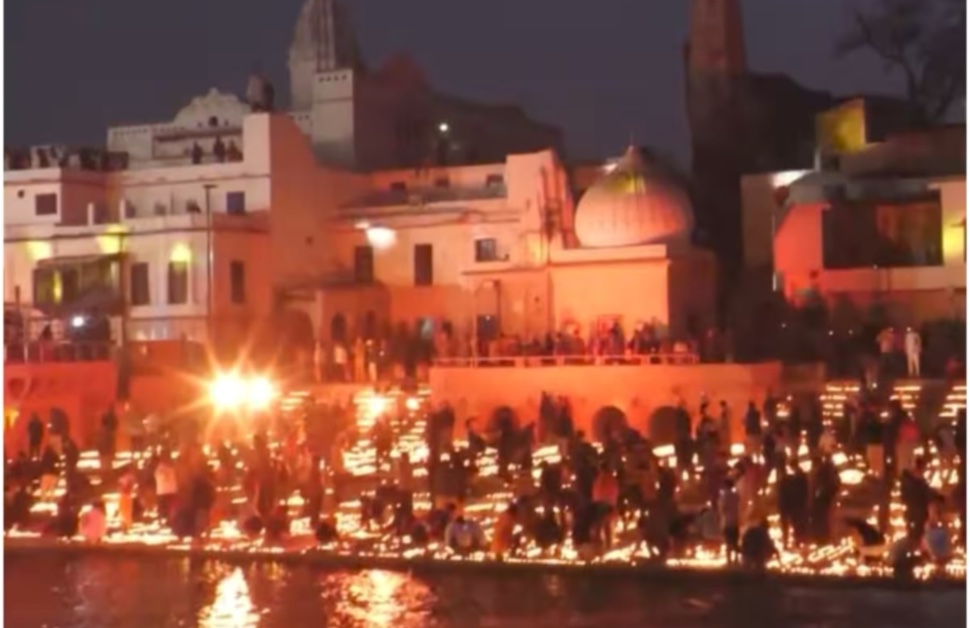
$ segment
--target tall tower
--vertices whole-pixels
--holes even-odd
[[[747,145],[745,115],[748,80],[740,0],[690,0],[689,38],[685,51],[685,81],[687,109],[692,141],[692,173],[697,237],[714,248],[719,258],[721,283],[720,308],[722,316],[726,309],[727,295],[731,290],[740,268],[741,233],[740,200],[740,176],[745,170]]]
[[[690,18],[690,30],[688,47],[688,67],[691,72],[735,76],[744,74],[746,70],[746,59],[741,8],[738,0],[692,0]]]
[[[290,75],[291,109],[298,111],[308,110],[312,107],[314,79],[318,73],[347,68],[360,68],[361,58],[355,33],[352,26],[349,12],[343,0],[305,0],[296,23],[293,39],[289,51],[288,67]]]
[[[729,149],[723,145],[731,140],[725,136],[733,135],[732,128],[739,120],[743,86],[747,70],[740,0],[692,0],[690,12],[690,29],[685,58],[685,68],[688,114],[692,135],[695,166],[709,157],[705,152]]]

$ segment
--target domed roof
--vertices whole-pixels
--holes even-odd
[[[582,246],[594,248],[621,247],[660,243],[688,239],[693,225],[693,215],[689,200],[681,187],[660,169],[647,163],[637,148],[631,145],[614,168],[587,190],[578,203],[574,225],[576,235]]]

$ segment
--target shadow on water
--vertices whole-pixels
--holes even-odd
[[[750,626],[860,627],[965,626],[965,591],[895,592],[852,588],[844,591],[805,589],[769,584],[670,586],[628,578],[590,578],[579,575],[494,574],[408,573],[380,570],[341,571],[271,563],[231,564],[212,560],[44,556],[8,556],[5,561],[5,625],[24,628],[53,627],[103,628],[137,626],[198,626],[209,628],[327,626],[355,628],[441,626],[523,627],[528,626],[585,627],[603,626],[648,628]]]

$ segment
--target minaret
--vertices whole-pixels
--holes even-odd
[[[318,73],[345,68],[360,68],[361,57],[347,7],[343,0],[305,0],[296,23],[293,40],[290,47],[288,65],[290,74],[291,108],[296,111],[308,110],[312,107],[314,79]]]
[[[705,162],[707,149],[719,152],[731,148],[723,143],[730,143],[731,128],[740,119],[741,91],[747,71],[741,12],[739,0],[691,0],[690,31],[685,58],[685,72],[688,114],[693,143],[695,170],[698,161]]]
[[[727,76],[737,76],[746,73],[746,61],[742,17],[739,0],[691,0],[690,27],[687,64],[689,72],[693,74],[717,74]]]
[[[687,110],[692,142],[692,186],[699,236],[717,250],[721,266],[720,273],[727,286],[739,267],[740,227],[740,176],[746,168],[747,135],[745,117],[748,80],[740,0],[690,0],[689,38],[685,51],[685,79]]]

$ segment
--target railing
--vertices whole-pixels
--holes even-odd
[[[573,355],[474,357],[452,357],[435,359],[432,366],[445,368],[509,367],[523,368],[553,366],[587,366],[602,365],[606,366],[659,365],[693,365],[699,363],[698,354],[683,352],[678,353],[664,353],[613,355]]]
[[[23,363],[35,364],[42,363],[63,363],[101,361],[111,360],[113,344],[106,342],[73,342],[35,341],[26,343],[9,343],[4,346],[4,362],[12,364]]]

